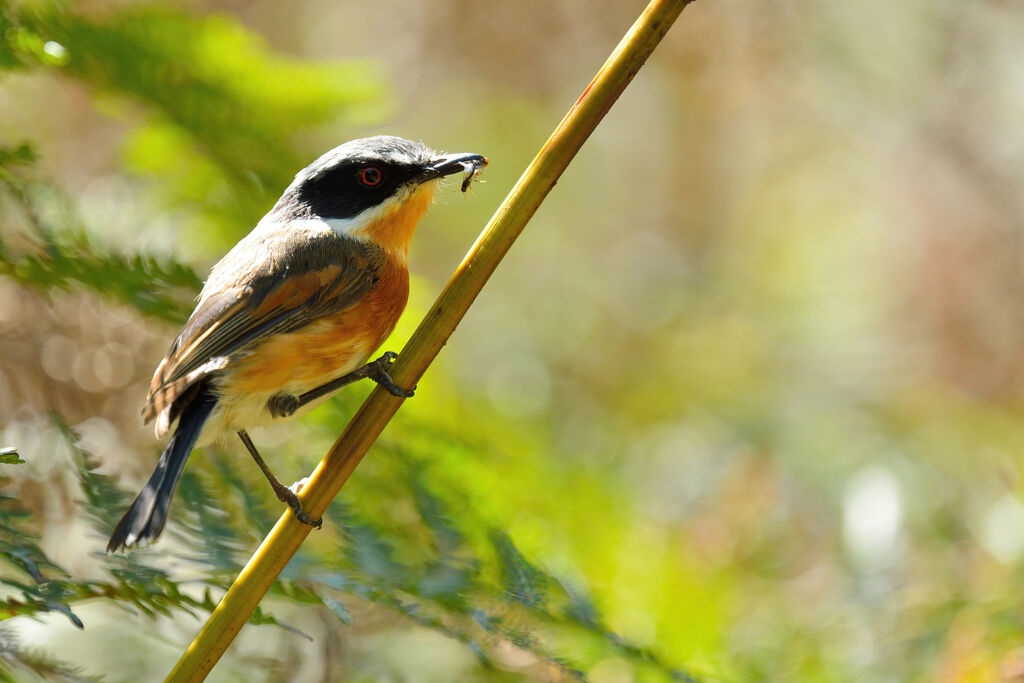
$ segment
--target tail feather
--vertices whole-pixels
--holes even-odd
[[[146,484],[113,531],[107,546],[108,552],[131,547],[140,542],[152,542],[159,536],[165,525],[169,508],[184,467],[204,425],[216,404],[216,398],[209,389],[203,388],[182,412],[177,427]]]

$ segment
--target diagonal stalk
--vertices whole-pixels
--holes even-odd
[[[489,222],[401,353],[390,374],[399,386],[414,386],[449,338],[494,270],[572,159],[660,41],[685,6],[694,0],[652,0],[549,138]],[[287,510],[261,544],[167,678],[175,682],[203,680],[222,655],[311,530]],[[300,496],[304,508],[314,517],[320,517],[403,402],[380,387],[371,393],[309,479]]]

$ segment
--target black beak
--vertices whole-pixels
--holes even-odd
[[[465,153],[457,153],[438,156],[431,159],[429,164],[424,171],[421,177],[423,181],[434,179],[465,171],[475,175],[481,169],[487,166],[488,162],[487,158],[479,154]]]

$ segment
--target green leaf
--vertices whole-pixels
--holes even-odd
[[[324,605],[345,625],[351,625],[352,621],[351,614],[342,602],[326,596],[322,596],[321,599]]]
[[[20,458],[16,447],[0,447],[0,464],[24,464],[26,461]]]

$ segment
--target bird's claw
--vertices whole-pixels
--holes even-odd
[[[407,390],[396,385],[390,376],[387,371],[398,357],[397,353],[388,351],[370,364],[373,368],[368,376],[394,396],[404,398],[408,398],[414,396],[415,386],[411,389]]]
[[[322,518],[312,519],[301,507],[297,510],[293,509],[297,519],[301,522],[310,526],[318,530],[322,528]]]

